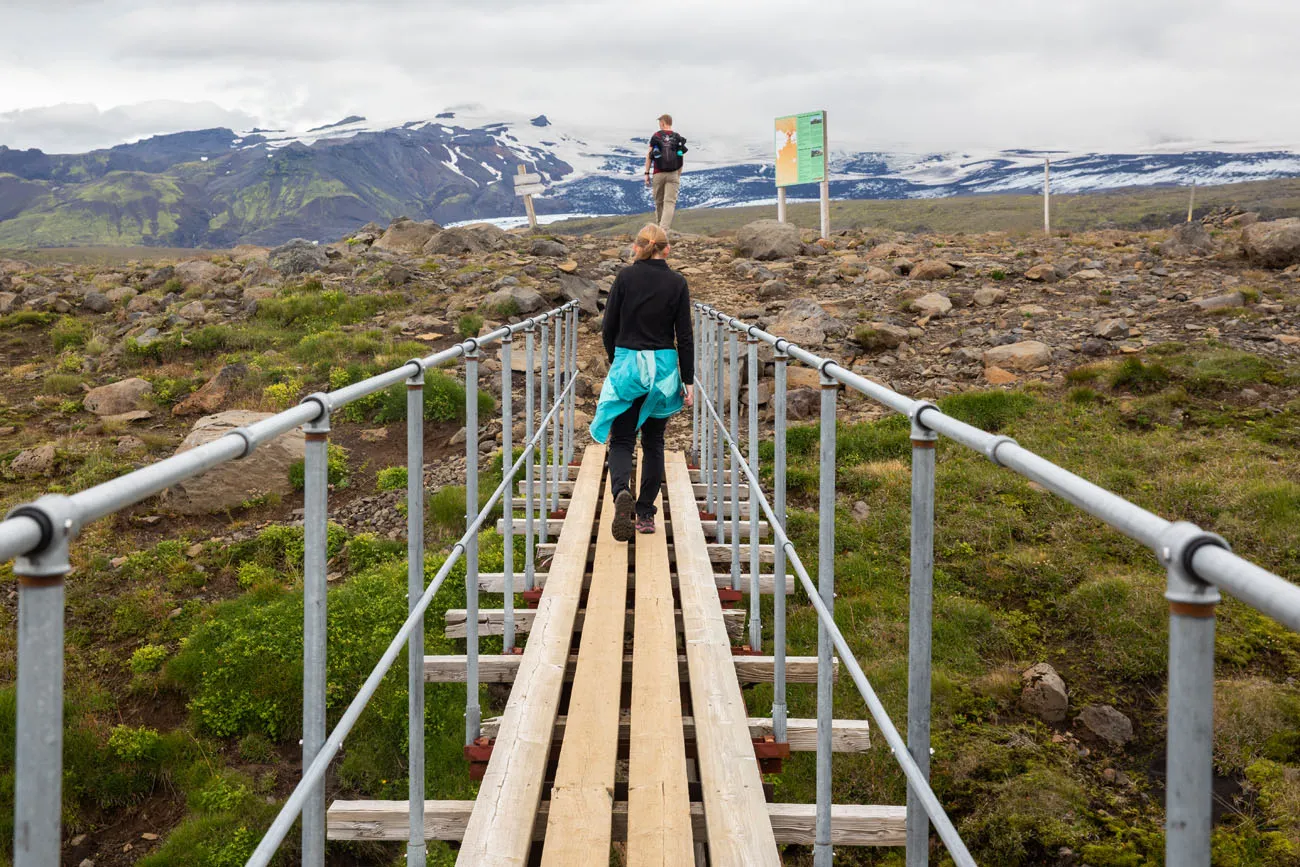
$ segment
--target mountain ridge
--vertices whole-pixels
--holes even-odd
[[[218,128],[171,133],[81,154],[56,154],[0,147],[0,247],[30,247],[90,245],[231,246],[239,243],[276,244],[295,236],[331,240],[370,222],[405,216],[447,223],[520,217],[524,212],[508,178],[522,166],[541,175],[548,192],[534,201],[540,215],[618,215],[644,212],[650,204],[641,176],[643,137],[617,131],[559,127],[545,116],[503,115],[477,109],[443,111],[432,119],[373,125],[359,114],[303,132]],[[1043,157],[1053,155],[1053,192],[1090,192],[1134,186],[1217,184],[1300,176],[1300,154],[1283,148],[1250,150],[1248,145],[1231,150],[1196,149],[1122,153],[1051,151],[1021,148],[992,152],[904,152],[832,148],[830,191],[834,199],[917,199],[1041,190]],[[679,206],[693,208],[759,204],[775,200],[772,166],[763,147],[734,137],[693,138]],[[792,201],[817,197],[815,184],[787,190]]]

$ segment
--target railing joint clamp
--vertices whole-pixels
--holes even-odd
[[[330,422],[331,402],[329,396],[324,393],[318,392],[307,396],[300,402],[301,404],[314,403],[320,407],[320,412],[303,426],[304,431],[309,434],[316,433],[330,433]]]
[[[788,360],[789,356],[787,349],[791,345],[790,341],[784,338],[777,338],[774,345],[774,352],[777,359],[784,360]]]
[[[1156,552],[1168,575],[1166,598],[1172,603],[1188,605],[1213,605],[1222,600],[1217,587],[1196,575],[1193,565],[1195,552],[1206,545],[1231,551],[1230,546],[1223,537],[1204,530],[1191,522],[1180,522],[1171,523],[1161,538]]]
[[[407,381],[409,387],[423,387],[425,377],[427,372],[427,368],[423,360],[418,358],[412,358],[406,364],[416,368],[416,372],[411,374]]]
[[[937,433],[925,425],[922,419],[922,414],[927,410],[940,410],[933,402],[921,400],[914,403],[908,415],[911,426],[910,438],[914,442],[922,442],[931,443],[938,438]]]
[[[1005,445],[1018,445],[1015,439],[1004,435],[1000,435],[991,440],[985,450],[985,455],[995,464],[999,466],[1005,466],[997,455],[998,449]]]
[[[36,547],[15,559],[13,569],[14,573],[21,578],[60,578],[71,570],[69,555],[70,542],[81,528],[71,498],[61,494],[47,494],[30,503],[17,506],[8,513],[6,518],[27,517],[35,521],[40,529],[41,537]]]

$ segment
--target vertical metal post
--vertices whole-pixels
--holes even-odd
[[[409,835],[407,847],[407,867],[425,867],[427,851],[424,835],[425,763],[424,721],[425,711],[425,689],[423,673],[424,625],[422,619],[413,626],[408,642],[408,767]],[[407,437],[408,615],[413,612],[424,592],[424,499],[423,476],[424,453],[423,430],[423,393],[425,372],[421,364],[419,372],[407,379]]]
[[[714,325],[714,362],[715,366],[714,385],[714,404],[718,417],[715,421],[714,457],[715,461],[714,472],[715,496],[717,504],[716,540],[719,545],[725,541],[723,513],[723,471],[726,464],[726,453],[723,442],[722,419],[726,409],[724,394],[724,362],[725,326],[719,318]]]
[[[525,516],[525,589],[530,591],[535,588],[535,565],[534,524],[535,496],[534,484],[535,478],[535,451],[528,454],[525,464],[525,486],[524,490]],[[529,325],[525,332],[525,365],[526,369],[525,382],[525,449],[530,448],[534,435],[534,345],[535,339],[534,326]],[[518,487],[512,484],[512,490]]]
[[[740,590],[740,560],[739,539],[740,535],[739,514],[739,459],[735,454],[731,454],[731,470],[730,474],[731,496],[730,522],[731,548],[731,586],[733,590]],[[738,354],[738,338],[736,329],[728,327],[729,342],[730,430],[731,440],[739,451],[739,382],[740,372]],[[757,540],[750,539],[751,547]]]
[[[697,389],[696,402],[699,409],[701,429],[701,449],[702,457],[699,481],[704,485],[706,510],[716,517],[718,512],[712,481],[713,464],[716,459],[713,453],[713,437],[712,416],[704,409],[704,400],[708,396],[713,380],[711,328],[708,328],[706,314],[700,310],[699,323],[699,338],[701,349],[701,357],[697,362]]]
[[[538,411],[538,424],[541,428],[538,445],[538,469],[540,473],[540,486],[538,508],[538,544],[545,544],[548,537],[548,471],[546,416],[547,418],[549,328],[547,319],[543,318],[541,326],[540,343],[541,356],[539,373],[540,385],[540,397]]]
[[[514,519],[513,496],[517,486],[514,479],[510,477],[507,489],[509,493],[503,511],[504,522],[503,561],[503,652],[510,653],[514,647],[515,635],[514,608]],[[502,341],[500,351],[502,372],[501,380],[502,432],[502,474],[508,473],[513,463],[512,352],[513,333],[507,333]]]
[[[827,624],[819,618],[818,627],[816,804],[814,867],[831,867],[832,741],[833,699],[832,642]],[[821,372],[819,537],[818,588],[822,601],[833,617],[834,599],[836,420],[837,383]]]
[[[1188,566],[1191,551],[1205,543],[1228,547],[1222,539],[1181,521],[1169,529],[1176,541],[1159,552],[1167,570],[1167,598],[1170,602],[1166,823],[1166,864],[1182,867],[1207,867],[1210,863],[1213,780],[1212,758],[1215,620],[1215,608],[1221,598],[1217,588],[1196,578]]]
[[[700,407],[699,401],[694,401],[692,407],[692,453],[694,457],[694,462],[699,470],[702,478],[704,465],[700,447],[699,425]],[[702,354],[699,346],[698,311],[693,307],[691,311],[692,329],[692,350],[697,369],[700,365]]]
[[[466,744],[472,744],[480,735],[481,711],[479,701],[478,655],[479,649],[478,608],[478,546],[477,533],[471,533],[466,540],[465,551],[466,577],[466,643],[467,661],[466,680],[467,686],[465,719],[466,725]],[[479,439],[478,420],[478,372],[479,350],[476,344],[465,354],[466,432],[466,529],[473,524],[479,511],[478,478]]]
[[[752,489],[748,501],[750,513],[750,646],[761,653],[762,647],[761,610],[761,596],[759,590],[759,574],[760,570],[759,545],[760,540],[759,525],[760,512]],[[757,479],[759,469],[758,436],[758,339],[751,334],[747,335],[748,367],[748,440],[750,473]]]
[[[774,585],[774,685],[772,710],[774,738],[779,743],[788,743],[786,689],[786,553],[784,545],[774,545],[773,581]],[[774,513],[783,531],[786,525],[786,402],[788,354],[784,351],[785,341],[778,341],[775,352],[774,390],[773,394],[775,419],[774,442]],[[753,497],[749,507],[754,508]]]
[[[323,746],[326,736],[327,546],[329,409],[324,399],[318,398],[321,414],[305,426],[304,481],[304,663],[303,686],[303,770],[309,766]],[[314,787],[305,804],[302,816],[302,867],[323,867],[325,839],[325,806],[323,782]]]
[[[576,417],[576,389],[569,392],[568,401],[568,438],[566,443],[565,464],[565,479],[569,479],[569,466],[573,461],[575,450],[574,446]],[[576,305],[571,310],[571,323],[569,331],[569,357],[568,368],[570,381],[577,377],[577,329],[580,311]]]
[[[549,519],[551,513],[559,509],[560,454],[561,450],[560,430],[563,420],[563,408],[556,415],[551,426],[552,444],[552,459],[553,467],[551,479],[553,483],[551,504],[545,513],[544,520]],[[554,356],[554,381],[555,387],[553,401],[562,401],[561,373],[563,366],[561,347],[563,342],[562,335],[564,328],[564,316],[562,313],[556,322]]]
[[[928,780],[930,764],[931,657],[933,591],[933,559],[936,435],[921,422],[921,410],[929,404],[921,404],[911,415],[912,479],[909,623],[908,749],[921,771]],[[917,792],[909,784],[907,802],[906,867],[927,867],[929,852],[929,820]]]
[[[18,629],[14,809],[14,867],[47,867],[60,863],[63,760],[63,704],[65,575],[70,571],[69,544],[74,533],[72,520],[41,510],[54,529],[48,547],[42,552],[17,558],[13,569],[18,578]]]

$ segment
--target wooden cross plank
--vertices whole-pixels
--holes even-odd
[[[450,655],[425,656],[424,661],[424,673],[426,682],[465,683],[466,656]],[[479,680],[484,683],[510,683],[514,681],[521,667],[522,656],[512,655],[479,655]],[[732,660],[736,678],[742,683],[772,683],[774,676],[774,661],[772,656],[735,656]],[[787,657],[787,683],[816,683],[817,657],[811,656]],[[685,677],[688,671],[686,658],[678,656],[679,676]],[[833,659],[833,677],[838,680],[838,659]],[[626,662],[631,658],[624,656]]]
[[[677,655],[677,629],[669,568],[666,533],[640,536],[635,547],[637,580],[634,608],[635,614],[632,668],[632,702],[629,722],[628,819],[626,862],[627,867],[657,867],[694,862],[679,675],[674,661]]]
[[[567,665],[574,621],[582,591],[587,549],[590,542],[604,460],[604,447],[593,444],[586,449],[574,487],[573,504],[550,571],[550,582],[540,601],[532,633],[517,667],[518,674],[503,714],[497,741],[480,787],[456,864],[522,867],[526,862],[531,844],[531,831],[538,808],[554,722]]]
[[[327,835],[330,840],[404,842],[408,840],[409,808],[407,801],[334,801],[327,813]],[[833,844],[839,846],[905,846],[906,807],[887,805],[836,805],[831,808],[831,836]],[[777,844],[811,845],[815,830],[815,804],[774,803],[765,805]],[[426,800],[424,810],[426,840],[461,841],[475,802],[466,800]],[[616,843],[627,840],[628,803],[620,801],[613,804],[612,838]],[[707,837],[703,809],[701,803],[692,803],[690,811],[692,838],[702,841]],[[534,840],[542,841],[547,821],[547,803],[541,803],[531,834]]]
[[[552,518],[547,521],[547,536],[555,537],[562,532],[564,519],[560,518]],[[717,520],[704,520],[700,523],[707,538],[711,538],[717,534]],[[750,521],[746,518],[738,521],[737,534],[738,538],[749,538],[751,528]],[[522,535],[526,529],[526,518],[516,517],[513,521],[513,534]],[[759,533],[761,539],[770,536],[770,526],[766,520],[759,522]],[[729,513],[724,516],[723,524],[724,532],[730,534],[731,530]],[[504,535],[506,523],[504,518],[497,521],[496,528],[498,533]],[[660,530],[666,530],[668,537],[673,537],[672,523],[663,524],[661,521]],[[534,520],[535,532],[540,532],[540,522]]]
[[[503,573],[479,573],[479,592],[503,594],[505,582]],[[760,573],[760,595],[771,595],[774,591],[775,583],[774,576],[770,573]],[[731,574],[717,573],[714,580],[719,588],[727,588],[731,586]],[[543,587],[548,579],[548,572],[534,572],[534,581],[537,588]],[[794,595],[796,578],[787,573],[785,582],[787,595]],[[749,594],[749,575],[747,571],[741,573],[741,593]],[[517,590],[522,590],[524,586],[522,572],[515,572],[513,584]],[[629,588],[634,589],[636,584],[635,575],[630,575],[629,580]],[[673,575],[670,580],[673,588],[677,589],[677,579]]]
[[[672,452],[666,462],[669,502],[688,505],[674,510],[677,533],[675,542],[686,648],[710,861],[716,867],[779,867],[781,862],[764,798],[761,777],[748,729],[746,707],[735,673],[734,660],[722,617],[706,543],[697,512],[688,506],[694,502],[685,458],[680,452]]]
[[[617,752],[628,567],[627,543],[617,541],[610,535],[614,509],[611,486],[607,484],[599,524],[594,565],[567,717],[567,725],[550,797],[546,839],[542,852],[542,867],[562,867],[581,863],[603,864],[609,861]]]
[[[714,564],[730,564],[732,557],[731,543],[707,543],[706,548],[709,560]],[[546,543],[537,545],[536,555],[539,560],[554,556],[556,548],[556,543]],[[770,544],[759,544],[760,563],[772,563],[774,559],[774,546]],[[749,543],[742,543],[738,546],[740,562],[746,566],[749,562]],[[676,545],[669,550],[670,562],[676,563],[677,559]],[[696,521],[698,525],[699,520],[697,515]]]
[[[855,753],[867,751],[870,747],[870,722],[866,720],[843,720],[837,719],[832,721],[832,751],[839,753]],[[789,718],[787,722],[787,738],[791,752],[816,752],[817,721],[812,718]],[[759,739],[774,736],[773,719],[752,717],[747,720],[751,738]],[[681,722],[686,743],[693,743],[695,738],[694,717],[684,716]],[[620,721],[620,742],[630,744],[630,718],[625,714]],[[483,721],[482,729],[485,736],[494,738],[499,718],[490,718]],[[554,739],[558,743],[566,727],[566,718],[562,715],[557,717]]]
[[[557,490],[561,497],[570,495],[572,491],[573,481],[566,481],[562,479],[557,483],[552,481],[554,474],[547,476],[548,482],[547,494],[549,499],[553,490]],[[700,500],[706,496],[709,485],[705,483],[696,483],[691,486],[696,501]],[[748,485],[743,482],[738,487],[738,499],[743,502],[749,499]],[[723,497],[729,504],[730,498],[729,472],[724,474]],[[517,489],[520,495],[526,495],[526,481],[519,481]],[[535,480],[534,496],[539,496],[539,481]]]
[[[504,609],[479,609],[479,636],[504,634]],[[466,638],[466,609],[448,609],[445,613],[445,636],[449,638]],[[734,640],[744,636],[746,611],[738,609],[724,609],[723,614],[729,635]],[[531,631],[536,611],[529,609],[514,609],[515,634],[525,634]],[[582,630],[585,623],[584,612],[579,612],[575,619],[575,630]],[[633,620],[630,609],[625,615],[625,631],[630,631]],[[676,629],[681,629],[680,612],[676,612]]]

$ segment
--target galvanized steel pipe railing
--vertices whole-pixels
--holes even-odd
[[[83,527],[215,467],[245,457],[260,445],[301,426],[307,435],[304,453],[304,763],[308,768],[291,799],[293,810],[274,845],[301,811],[303,815],[304,865],[321,865],[324,857],[324,808],[322,784],[324,769],[402,645],[410,639],[412,839],[407,851],[412,863],[423,863],[424,841],[415,831],[423,827],[423,719],[422,634],[418,621],[448,569],[473,541],[464,538],[427,592],[423,585],[423,386],[427,370],[460,357],[472,358],[480,349],[574,313],[578,303],[572,302],[332,392],[312,394],[296,406],[207,443],[73,495],[47,495],[11,510],[0,526],[0,561],[16,558],[13,568],[19,584],[14,864],[18,867],[43,867],[59,862],[61,818],[64,578],[71,571],[70,546]],[[328,437],[331,412],[400,383],[408,388],[408,580],[410,617],[332,736],[325,739],[326,604],[325,575],[328,502]],[[477,383],[467,382],[467,407],[477,407]],[[495,499],[470,522],[475,534]],[[525,452],[530,457],[539,437],[534,436]],[[521,465],[522,457],[506,476],[509,482]],[[552,423],[555,412],[547,414],[541,429]]]
[[[1005,436],[991,434],[948,416],[932,403],[909,398],[777,336],[703,304],[696,304],[702,331],[729,329],[771,346],[775,350],[777,511],[768,515],[776,533],[777,515],[784,519],[785,425],[785,367],[790,357],[819,371],[824,384],[838,384],[852,389],[910,418],[913,454],[911,582],[909,628],[909,735],[911,764],[903,762],[909,781],[908,866],[927,864],[927,856],[919,851],[926,838],[917,802],[927,803],[922,783],[928,766],[934,486],[933,438],[939,433],[1032,481],[1151,549],[1166,571],[1170,613],[1169,730],[1167,744],[1166,864],[1172,867],[1208,867],[1210,861],[1214,618],[1220,588],[1292,629],[1300,632],[1300,587],[1232,553],[1225,539],[1187,522],[1171,522],[1044,459]],[[774,609],[777,654],[784,652],[784,599],[778,592]],[[807,576],[796,569],[820,617],[832,626],[830,606],[817,597]],[[721,404],[721,364],[714,369],[713,407]],[[784,680],[778,660],[775,695],[784,714]],[[860,687],[866,683],[852,657],[845,661]],[[721,421],[704,414],[700,422],[725,434]],[[831,636],[843,655],[849,652],[841,634],[832,627]],[[750,501],[766,504],[753,477]],[[823,438],[834,423],[823,415]],[[774,700],[774,730],[782,729]],[[926,806],[924,813],[936,822],[935,813]],[[777,549],[779,583],[782,553]]]

